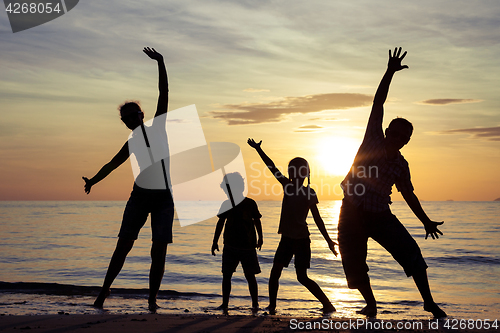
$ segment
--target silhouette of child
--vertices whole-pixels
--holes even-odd
[[[276,314],[276,303],[279,286],[279,281],[283,268],[288,266],[293,256],[295,256],[294,264],[298,281],[308,289],[322,304],[324,314],[337,311],[317,283],[310,279],[307,274],[307,270],[310,266],[311,253],[309,233],[306,218],[310,209],[316,224],[332,252],[337,255],[335,248],[336,243],[330,238],[317,207],[318,200],[315,191],[308,186],[303,186],[305,178],[309,178],[309,165],[305,159],[298,157],[293,159],[289,162],[288,169],[289,178],[285,177],[276,167],[274,163],[264,152],[261,147],[262,140],[258,144],[252,139],[248,139],[248,144],[257,151],[264,162],[278,181],[282,184],[284,193],[278,233],[282,235],[274,258],[269,281],[269,297],[270,301],[268,309],[271,314]]]
[[[215,256],[215,250],[219,251],[218,241],[224,227],[224,245],[222,257],[222,271],[223,275],[222,286],[223,301],[220,307],[227,314],[230,293],[231,289],[231,278],[237,267],[240,262],[247,280],[252,301],[252,311],[255,312],[259,309],[258,298],[258,287],[255,275],[261,273],[257,255],[256,248],[261,249],[263,242],[261,216],[255,201],[247,197],[243,197],[244,187],[244,181],[242,177],[238,172],[226,174],[220,186],[225,192],[229,199],[222,203],[218,216],[219,219],[215,230],[211,252]],[[259,238],[257,239],[255,230]]]

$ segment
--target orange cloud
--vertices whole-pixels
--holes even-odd
[[[286,97],[281,100],[268,103],[253,103],[231,104],[223,105],[223,108],[230,110],[218,110],[210,112],[211,117],[225,121],[230,125],[241,125],[283,121],[286,115],[314,113],[326,110],[345,109],[367,106],[371,104],[373,97],[369,95],[352,93],[330,93],[295,97]]]
[[[301,126],[296,130],[293,132],[317,132],[325,127],[317,125],[304,125],[302,126]]]
[[[476,99],[430,99],[424,101],[418,102],[418,104],[437,105],[460,104],[471,103],[476,103],[481,102],[484,100]]]
[[[497,127],[481,128],[456,129],[439,132],[442,134],[471,134],[473,139],[485,139],[489,141],[500,141],[500,126]]]

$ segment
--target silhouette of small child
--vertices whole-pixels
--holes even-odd
[[[284,193],[278,233],[283,234],[275,254],[269,280],[269,297],[270,301],[268,309],[271,314],[276,314],[276,303],[279,286],[279,281],[283,268],[288,266],[293,256],[295,256],[294,264],[298,281],[308,289],[323,305],[323,313],[329,313],[337,311],[317,283],[310,279],[307,274],[307,270],[310,266],[311,253],[309,233],[306,218],[310,209],[316,224],[332,252],[337,255],[335,248],[336,243],[330,238],[317,207],[318,200],[316,194],[312,188],[303,186],[305,178],[309,178],[309,165],[305,159],[298,157],[291,160],[288,166],[289,178],[285,177],[276,167],[274,163],[264,152],[261,147],[262,140],[258,144],[252,139],[248,139],[248,144],[257,151],[264,162],[278,181],[282,184]]]
[[[261,249],[263,242],[261,216],[255,201],[243,195],[244,189],[244,182],[243,178],[238,172],[226,174],[220,186],[225,192],[229,199],[222,203],[218,216],[219,219],[215,230],[211,252],[215,256],[215,250],[219,251],[218,242],[221,233],[224,227],[224,245],[222,257],[222,270],[223,276],[222,285],[223,303],[219,308],[227,313],[230,292],[231,290],[231,278],[237,267],[240,262],[247,280],[252,301],[252,311],[256,312],[259,308],[258,299],[258,288],[255,276],[261,272],[257,255],[256,248]],[[256,236],[257,230],[258,238]]]

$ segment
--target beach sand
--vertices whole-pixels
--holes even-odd
[[[454,331],[467,332],[484,332],[489,330],[471,329],[449,330],[444,327],[446,320],[403,321],[371,320],[372,327],[367,327],[365,323],[356,327],[352,325],[364,323],[363,319],[296,318],[285,316],[226,316],[190,314],[167,315],[157,314],[130,314],[74,315],[60,314],[62,315],[0,316],[0,332],[21,332],[19,331],[60,333],[73,332],[97,333],[130,332],[160,332],[164,333],[175,332],[286,332],[308,331],[341,332],[432,332],[437,333]],[[398,322],[403,328],[397,329]],[[434,328],[429,328],[430,323],[434,324]],[[306,325],[313,325],[317,322],[316,327]],[[495,328],[489,331],[497,331]],[[417,325],[422,325],[420,329]],[[392,328],[388,329],[389,324]]]

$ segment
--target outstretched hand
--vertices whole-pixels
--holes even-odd
[[[426,234],[425,239],[427,239],[429,235],[433,238],[431,239],[439,239],[439,238],[438,234],[443,235],[443,233],[437,228],[438,226],[443,224],[444,222],[445,221],[439,222],[437,222],[431,221],[423,225],[425,226]]]
[[[91,181],[86,177],[83,177],[81,178],[85,181],[84,190],[87,194],[89,194],[91,190],[91,188],[93,185]]]
[[[329,242],[328,243],[329,247],[332,252],[336,257],[338,254],[335,248],[336,244],[337,245],[339,244],[333,241]]]
[[[401,55],[402,48],[400,46],[399,49],[396,47],[393,54],[391,56],[391,50],[389,50],[389,54],[388,69],[395,72],[399,71],[403,69],[410,68],[406,65],[401,65],[401,61],[403,60],[407,53],[407,51],[406,51]]]
[[[159,61],[163,61],[163,56],[153,48],[147,47],[146,46],[143,50],[143,52],[151,58],[151,59]]]
[[[256,149],[260,148],[261,144],[262,144],[262,140],[258,143],[253,140],[255,139],[249,138],[247,142],[252,148]]]

